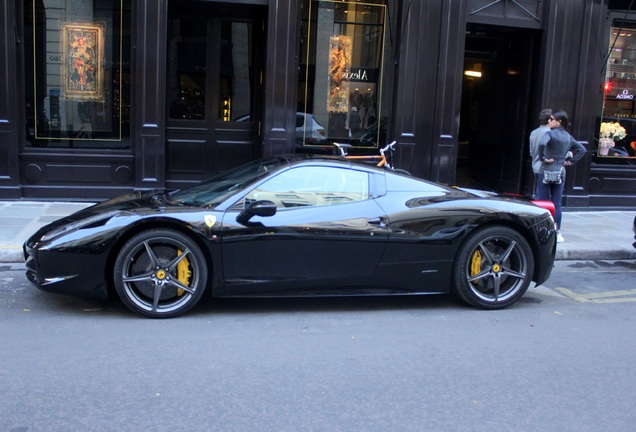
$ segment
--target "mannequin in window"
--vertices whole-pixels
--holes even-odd
[[[77,107],[78,115],[81,122],[81,127],[75,136],[78,138],[85,138],[92,139],[93,123],[93,107],[91,102],[80,102]]]
[[[362,125],[362,121],[360,113],[363,101],[363,96],[359,89],[355,87],[355,90],[349,94],[349,112],[348,127],[350,131],[350,134],[354,134],[360,130]]]
[[[363,100],[361,114],[362,122],[364,129],[375,122],[375,96],[370,87],[366,92],[363,96]]]

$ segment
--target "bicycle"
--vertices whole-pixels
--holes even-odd
[[[393,163],[393,154],[395,150],[396,141],[394,141],[379,150],[380,155],[367,155],[353,156],[348,154],[347,149],[353,146],[349,145],[351,144],[333,143],[336,147],[340,156],[348,159],[364,161],[380,161],[375,165],[378,167],[384,167],[384,168],[394,172],[406,175],[411,175],[408,171],[395,167]]]

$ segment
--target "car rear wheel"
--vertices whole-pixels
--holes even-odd
[[[454,263],[453,276],[453,293],[460,299],[473,306],[485,309],[502,309],[516,302],[526,291],[531,281],[534,269],[534,258],[528,242],[516,231],[506,227],[494,226],[478,230],[465,241]]]
[[[130,239],[123,247],[117,257],[114,269],[114,279],[116,291],[125,305],[133,311],[148,317],[159,318],[168,318],[183,314],[195,306],[205,291],[208,273],[204,256],[197,244],[190,238],[174,230],[157,229],[143,232]]]

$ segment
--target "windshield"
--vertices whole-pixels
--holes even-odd
[[[176,204],[196,206],[207,206],[216,205],[222,202],[231,195],[243,189],[256,181],[265,175],[275,170],[281,166],[287,164],[286,159],[272,158],[254,161],[214,176],[198,185],[171,193],[169,199],[171,203]]]

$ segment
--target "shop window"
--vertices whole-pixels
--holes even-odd
[[[38,0],[25,0],[24,21],[26,142],[27,147],[40,147],[94,149],[126,149],[130,147],[130,105],[131,25],[130,0],[90,0],[61,2]]]
[[[384,1],[368,1],[364,3],[353,1],[303,0],[303,15],[300,53],[299,96],[298,112],[313,117],[313,122],[305,122],[305,127],[297,130],[295,138],[304,145],[319,145],[326,140],[348,143],[355,147],[375,148],[385,144],[391,74],[392,68],[390,62],[392,49],[389,24],[391,7]]]
[[[615,19],[610,29],[608,56],[606,67],[603,110],[600,122],[596,152],[597,162],[602,163],[636,164],[636,21],[627,21],[619,19]]]

